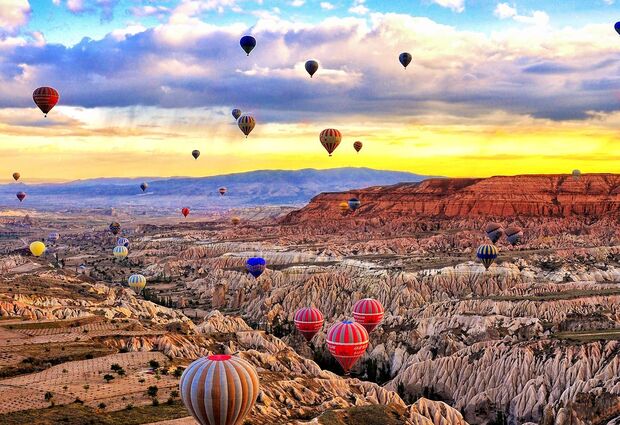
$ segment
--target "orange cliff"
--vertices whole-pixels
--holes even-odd
[[[340,214],[339,203],[357,196],[362,202],[361,208],[350,215],[361,219],[367,217],[412,216],[434,218],[471,218],[484,216],[495,217],[558,217],[585,216],[593,218],[620,217],[620,174],[583,174],[578,181],[570,175],[539,175],[498,176],[487,178],[436,178],[417,183],[404,183],[388,186],[379,186],[339,193],[323,193],[313,198],[307,206],[286,216],[282,222],[292,224],[324,218],[332,218]]]

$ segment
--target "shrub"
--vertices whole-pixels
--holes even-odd
[[[156,397],[158,393],[158,387],[156,386],[149,386],[147,389],[147,395],[150,397]]]
[[[115,379],[113,375],[109,374],[105,374],[103,378],[108,384],[111,380]]]

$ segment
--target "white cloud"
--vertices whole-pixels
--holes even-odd
[[[432,1],[440,6],[451,9],[452,10],[459,13],[464,11],[465,7],[465,0],[432,0]]]
[[[293,0],[290,4],[291,6],[296,7],[300,7],[304,5],[305,4],[305,0]]]
[[[5,32],[12,33],[27,23],[31,12],[31,9],[28,0],[0,0],[0,28]]]
[[[83,0],[67,0],[67,1],[66,5],[69,10],[74,13],[79,13],[83,11],[84,9],[84,4]]]
[[[516,6],[512,6],[507,3],[498,3],[494,11],[494,15],[500,19],[512,19],[517,22],[527,24],[538,26],[546,26],[549,22],[549,16],[546,12],[537,10],[538,11],[533,11],[531,15],[519,15]]]
[[[351,13],[360,15],[364,15],[368,13],[369,9],[364,5],[365,1],[366,0],[354,0],[352,6],[347,10]]]
[[[511,6],[507,3],[498,3],[494,11],[494,15],[500,19],[504,19],[511,18],[517,15],[517,11],[516,8]]]
[[[320,6],[323,10],[332,10],[336,7],[334,5],[328,2],[322,2],[321,1]]]

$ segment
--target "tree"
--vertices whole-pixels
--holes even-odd
[[[156,386],[149,386],[147,390],[147,395],[152,398],[156,397],[158,393],[158,387]]]
[[[176,367],[173,373],[173,376],[177,378],[180,378],[184,371],[184,368],[180,367]]]
[[[149,366],[153,369],[158,369],[160,367],[160,363],[158,361],[154,360],[150,360],[149,362]]]
[[[113,375],[109,374],[105,374],[103,378],[108,384],[111,380],[115,379]]]
[[[119,364],[115,363],[110,366],[110,368],[111,370],[117,372],[117,371],[122,369],[122,368]]]

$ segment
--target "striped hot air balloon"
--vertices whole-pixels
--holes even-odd
[[[127,238],[121,237],[123,238],[118,238],[116,244],[118,246],[123,246],[128,248],[129,246],[129,241]]]
[[[324,129],[320,134],[319,138],[322,145],[327,151],[330,157],[331,157],[333,153],[340,143],[342,139],[342,135],[338,129]]]
[[[255,118],[249,115],[242,115],[237,119],[238,126],[245,135],[247,139],[248,136],[255,126],[256,123]]]
[[[252,365],[239,357],[227,355],[213,355],[200,358],[191,363],[181,376],[179,386],[181,398],[189,412],[200,425],[241,425],[245,417],[251,410],[258,396],[260,388],[258,374]]]
[[[495,261],[498,255],[498,250],[494,245],[490,244],[484,244],[479,247],[476,254],[478,259],[479,259],[487,270]]]
[[[115,235],[116,235],[120,232],[121,228],[121,227],[120,223],[116,222],[114,222],[109,225],[109,230]]]
[[[146,277],[140,274],[132,274],[128,279],[128,283],[129,287],[135,291],[137,293],[139,293],[145,288],[147,281]]]
[[[17,193],[16,196],[21,203],[26,197],[26,193],[22,191],[21,191]]]
[[[353,146],[357,153],[358,152],[362,149],[363,146],[363,143],[361,141],[358,141],[354,142]]]
[[[492,243],[495,243],[500,239],[504,232],[502,225],[498,223],[492,222],[490,222],[486,225],[485,230],[486,234]]]
[[[59,99],[59,95],[58,91],[51,87],[40,87],[35,89],[33,93],[33,99],[35,103],[39,108],[46,116],[49,112],[57,103]]]
[[[523,237],[523,233],[522,229],[518,226],[514,225],[507,227],[505,231],[506,237],[509,243],[513,246],[519,243],[522,237]]]
[[[351,368],[363,354],[367,349],[369,342],[368,332],[361,324],[348,320],[334,324],[328,331],[326,340],[330,352],[342,367],[347,375]]]
[[[382,322],[384,315],[384,309],[381,303],[377,300],[370,298],[365,298],[356,302],[353,308],[353,316],[356,322],[362,325],[369,334]]]
[[[252,257],[247,260],[246,265],[246,270],[257,279],[263,273],[266,267],[266,259],[259,257]]]
[[[321,312],[317,309],[313,307],[304,307],[298,310],[297,310],[294,316],[294,323],[298,331],[305,337],[308,342],[314,337],[314,335],[320,331],[324,322],[324,318]]]
[[[349,206],[350,210],[355,211],[360,208],[361,204],[361,201],[357,198],[350,198],[348,202],[348,208]]]
[[[61,235],[57,232],[50,232],[46,240],[49,241],[54,244],[59,240],[60,236]]]
[[[114,257],[118,258],[122,258],[120,259],[127,257],[128,253],[128,250],[126,246],[121,245],[119,246],[115,246],[113,249],[113,253]]]

